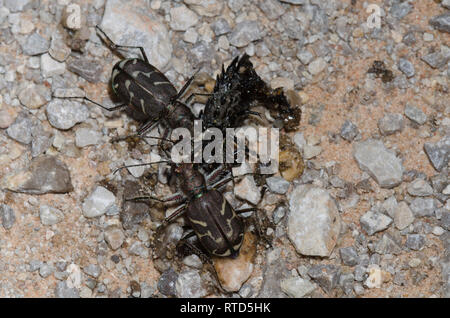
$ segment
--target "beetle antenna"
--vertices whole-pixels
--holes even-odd
[[[166,162],[172,163],[172,161],[168,160],[164,161],[158,161],[149,163],[145,163],[129,165],[125,165],[120,167],[116,169],[113,173],[114,174],[118,171],[123,169],[126,168],[134,167],[143,166],[162,163],[168,163]]]

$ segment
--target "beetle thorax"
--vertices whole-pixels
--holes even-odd
[[[192,164],[184,164],[179,167],[178,171],[181,175],[182,182],[181,187],[182,191],[187,195],[191,197],[197,197],[202,195],[206,190],[206,182],[204,176],[198,170],[194,169]]]

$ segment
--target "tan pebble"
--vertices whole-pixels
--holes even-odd
[[[393,39],[395,43],[400,43],[402,40],[402,35],[399,33],[395,31],[392,31],[391,34],[392,35],[392,39]]]
[[[302,104],[306,104],[309,100],[309,96],[304,92],[298,92],[298,94],[301,100]]]
[[[213,91],[215,85],[215,81],[214,80],[210,80],[205,83],[205,88],[208,93],[214,92]]]
[[[354,29],[352,33],[352,36],[356,38],[359,38],[363,36],[364,34],[364,32],[362,28],[358,27]]]
[[[228,257],[221,258],[217,257],[213,258],[215,268],[221,285],[226,291],[233,292],[238,291],[251,274],[253,270],[253,265],[256,249],[256,237],[251,233],[246,231],[243,241],[238,258],[233,259]]]
[[[105,161],[107,162],[101,162],[97,167],[97,171],[98,171],[100,175],[104,176],[108,175],[111,171],[110,167],[109,166],[109,161]]]

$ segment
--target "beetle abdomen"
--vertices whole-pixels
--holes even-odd
[[[123,102],[128,103],[139,116],[141,119],[150,118],[157,118],[161,113],[169,102],[171,98],[177,94],[176,89],[165,76],[165,75],[153,66],[139,59],[126,59],[118,62],[113,68],[111,80],[113,91],[121,98]]]
[[[187,209],[186,214],[191,226],[196,233],[202,245],[212,254],[218,256],[237,256],[242,243],[244,232],[244,225],[242,221],[219,191],[215,190],[211,190],[203,194],[201,198],[191,201]]]

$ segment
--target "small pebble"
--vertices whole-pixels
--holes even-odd
[[[50,206],[44,205],[42,206],[41,206],[39,210],[40,212],[40,219],[42,224],[47,225],[53,225],[61,222],[64,218],[64,214],[59,210]]]
[[[2,225],[4,229],[8,230],[12,228],[16,220],[15,213],[13,209],[7,205],[3,204],[0,204],[0,214]]]

